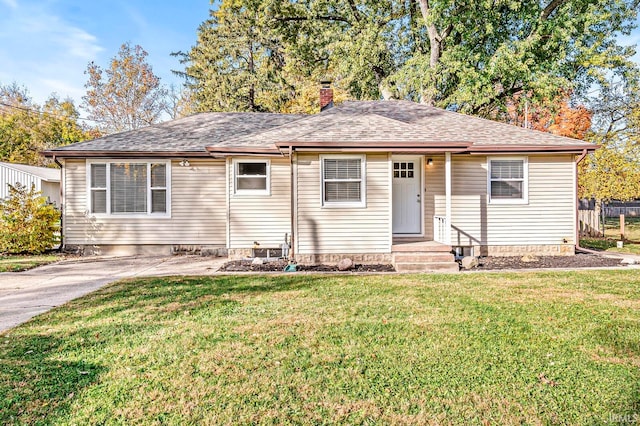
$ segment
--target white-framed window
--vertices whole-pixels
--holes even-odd
[[[170,216],[170,161],[118,160],[87,160],[88,209],[91,214],[101,215],[134,216],[148,215],[166,217]]]
[[[366,159],[365,155],[320,155],[321,169],[321,183],[322,205],[326,207],[366,207],[366,168],[365,170]]]
[[[488,157],[488,190],[489,202],[493,204],[524,204],[528,203],[528,157]]]
[[[270,195],[270,160],[233,160],[234,186],[234,194],[241,195]]]

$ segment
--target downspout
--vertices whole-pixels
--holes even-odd
[[[293,147],[289,145],[289,154],[290,176],[290,239],[289,260],[295,260],[295,240],[294,229],[295,223],[295,206],[294,179],[293,156]]]
[[[54,154],[53,161],[60,167],[60,171],[61,175],[59,192],[60,198],[60,244],[57,250],[61,252],[64,245],[63,223],[64,217],[63,212],[64,202],[63,193],[64,195],[63,186],[65,180],[63,177],[64,169],[63,171],[63,166],[58,160]]]
[[[579,218],[579,206],[578,183],[578,164],[588,155],[588,150],[584,149],[581,155],[576,159],[575,168],[575,186],[576,200],[575,211],[576,216],[575,225],[575,250],[583,249],[580,246],[579,223],[580,219]]]

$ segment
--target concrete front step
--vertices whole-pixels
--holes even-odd
[[[418,263],[441,262],[454,262],[455,260],[453,253],[443,252],[397,252],[393,254],[394,262],[399,263]]]
[[[396,262],[394,266],[397,272],[458,272],[459,268],[458,263],[454,262],[421,262],[417,263],[413,262]]]
[[[396,253],[397,252],[443,252],[447,253],[451,252],[452,248],[451,246],[430,241],[426,242],[422,241],[418,242],[395,244],[392,245],[392,252]]]

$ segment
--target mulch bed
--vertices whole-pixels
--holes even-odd
[[[574,268],[607,267],[621,266],[620,258],[609,258],[591,254],[578,253],[574,256],[531,256],[521,257],[517,256],[509,257],[479,257],[479,266],[473,270],[533,269],[540,268]],[[282,272],[287,265],[287,261],[281,260],[270,261],[262,264],[253,264],[251,260],[235,260],[226,263],[218,270],[224,272]],[[393,265],[385,264],[355,264],[353,268],[346,272],[395,272]],[[297,265],[297,271],[318,272],[339,272],[338,267],[331,265]]]
[[[521,257],[516,256],[510,257],[483,257],[479,258],[479,266],[475,269],[480,270],[520,269],[547,268],[575,268],[606,267],[621,266],[621,259],[617,258],[608,258],[596,255],[583,253],[578,253],[574,256],[546,256],[532,257],[526,261]]]
[[[282,272],[289,262],[281,260],[267,262],[263,264],[252,264],[252,260],[237,260],[225,263],[219,270],[225,272],[243,272],[248,271],[271,272]],[[353,268],[344,272],[394,272],[395,270],[392,265],[376,264],[367,265],[359,264],[354,264]],[[339,272],[338,267],[331,265],[297,265],[297,271],[324,272]]]

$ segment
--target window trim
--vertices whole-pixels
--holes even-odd
[[[350,155],[328,154],[319,156],[320,162],[320,182],[321,204],[322,208],[366,208],[366,155]],[[357,202],[329,201],[325,201],[325,159],[336,159],[341,160],[358,159],[361,163],[361,176],[359,180],[361,186],[360,188],[361,200]],[[357,181],[354,179],[342,179],[336,181]]]
[[[110,158],[106,159],[86,159],[86,183],[87,191],[86,210],[88,214],[94,217],[117,218],[171,218],[171,160],[136,158],[127,158],[119,159]],[[111,164],[146,164],[147,168],[146,184],[147,200],[147,211],[135,213],[131,212],[123,213],[111,213]],[[91,183],[91,164],[106,164],[106,188],[92,188]],[[106,190],[106,213],[96,213],[92,212],[92,192],[96,189]],[[151,187],[151,164],[165,164],[165,187]],[[166,199],[166,212],[152,213],[152,190],[161,190],[165,189]]]
[[[264,196],[271,196],[271,187],[270,183],[271,177],[271,163],[269,159],[233,159],[232,164],[233,192],[234,196],[253,196],[257,195]],[[237,176],[238,166],[241,163],[262,163],[266,164],[266,176],[265,174],[266,184],[264,190],[250,189],[239,189],[237,184],[238,182],[238,174]],[[263,177],[260,175],[255,175],[255,177]]]
[[[528,156],[491,156],[487,158],[487,196],[490,204],[529,204],[528,192],[529,180],[528,160]],[[523,176],[522,181],[523,183],[522,198],[517,199],[497,198],[491,198],[491,183],[494,181],[505,181],[505,179],[491,179],[491,167],[492,161],[523,161]],[[510,179],[513,181],[520,181],[520,179]]]

